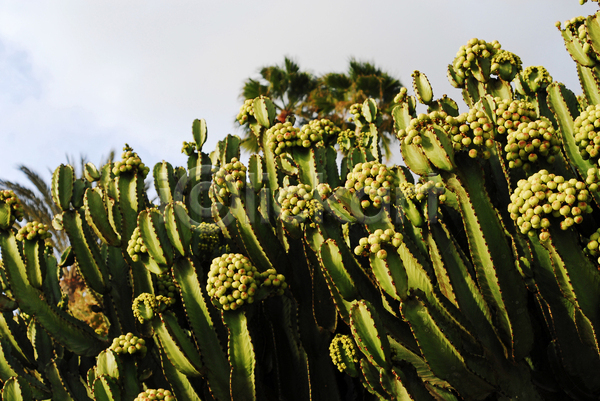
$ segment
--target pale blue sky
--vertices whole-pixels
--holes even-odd
[[[180,152],[182,142],[191,140],[191,124],[194,118],[206,118],[210,136],[204,151],[212,151],[217,140],[229,133],[239,133],[232,122],[241,104],[238,95],[244,79],[256,75],[261,66],[282,62],[285,55],[292,56],[302,68],[317,73],[345,70],[350,57],[373,62],[410,88],[412,71],[418,69],[429,77],[436,97],[446,94],[458,101],[462,93],[448,85],[445,68],[453,59],[459,47],[473,37],[499,41],[503,48],[519,55],[525,65],[544,65],[555,80],[563,82],[576,93],[580,92],[574,63],[568,55],[554,23],[598,11],[596,2],[581,7],[576,0],[520,0],[342,1],[212,1],[104,1],[98,2],[57,1],[0,1],[0,178],[24,181],[24,176],[14,168],[19,163],[25,164],[44,174],[66,160],[65,153],[76,156],[83,154],[96,163],[113,148],[119,151],[127,141],[149,166],[163,159],[182,166],[186,160]]]

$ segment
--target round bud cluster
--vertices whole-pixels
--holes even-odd
[[[587,170],[586,184],[588,185],[588,189],[593,192],[599,191],[599,187],[598,183],[600,182],[600,169],[596,168],[591,168]]]
[[[407,93],[408,91],[406,87],[402,87],[399,92],[395,97],[393,101],[393,102],[397,104],[401,103],[405,101],[407,97]]]
[[[216,248],[219,244],[220,234],[221,231],[217,224],[211,223],[202,222],[197,226],[192,226],[192,228],[195,232],[199,233],[198,247],[200,254],[211,255]]]
[[[20,201],[12,190],[0,190],[0,217],[3,214],[9,214],[7,221],[6,227],[0,227],[5,229],[11,227],[15,220],[20,221],[24,218],[23,207]],[[8,210],[2,210],[6,208]]]
[[[533,121],[537,119],[535,107],[532,103],[518,100],[510,101],[505,99],[495,98],[497,107],[495,113],[497,117],[496,122],[496,132],[501,135],[510,133],[516,130],[520,123]],[[496,140],[500,139],[496,136]]]
[[[349,109],[350,119],[355,122],[355,123],[360,122],[362,115],[362,104],[360,103],[355,103],[351,105]]]
[[[165,273],[161,275],[158,275],[157,280],[157,293],[162,296],[169,298],[175,298],[176,292],[176,287],[172,275],[169,273]]]
[[[387,258],[387,252],[381,246],[385,244],[389,244],[395,248],[399,248],[402,242],[403,238],[402,234],[394,231],[393,229],[386,229],[385,231],[381,229],[377,229],[367,237],[364,237],[359,240],[359,245],[355,247],[354,251],[356,255],[368,256],[369,253],[376,255],[377,258],[384,260]]]
[[[140,259],[140,254],[147,253],[147,249],[140,234],[139,227],[136,227],[133,232],[131,237],[128,242],[127,251],[131,258],[134,262],[138,262]]]
[[[83,172],[84,177],[87,181],[91,183],[97,181],[101,178],[101,175],[97,168],[93,163],[89,162],[84,165]]]
[[[257,276],[257,280],[261,283],[261,287],[270,287],[274,295],[278,295],[279,296],[283,295],[284,291],[289,285],[286,283],[284,275],[276,273],[278,272],[274,269],[269,269],[262,273]]]
[[[310,222],[309,226],[315,229],[319,223],[320,225],[323,221],[323,214],[325,210],[322,203],[316,199],[313,199],[308,202],[308,216],[311,222]]]
[[[136,152],[133,152],[133,150],[127,143],[123,149],[122,160],[114,163],[112,171],[115,176],[119,176],[121,173],[130,172],[139,172],[144,177],[146,177],[150,169],[142,163],[141,159]]]
[[[240,108],[240,110],[236,118],[236,119],[240,124],[241,125],[248,123],[251,118],[254,118],[253,101],[253,99],[246,99],[244,103]]]
[[[175,303],[174,299],[166,297],[162,295],[155,296],[149,293],[143,293],[134,299],[132,307],[134,317],[138,319],[139,322],[143,324],[147,320],[152,320],[156,313],[162,312]]]
[[[560,226],[564,231],[574,224],[580,224],[583,220],[583,214],[592,213],[592,208],[589,204],[592,198],[583,182],[572,179],[567,181],[561,176],[549,174],[547,170],[541,170],[525,180],[521,180],[517,183],[517,187],[511,197],[511,203],[507,206],[511,217],[519,227],[522,234],[535,235],[533,231],[539,229],[545,232],[551,223],[549,217],[562,218]],[[540,235],[540,239],[545,240],[547,235]]]
[[[139,338],[131,333],[127,333],[126,335],[121,335],[118,337],[113,339],[112,345],[108,348],[118,354],[131,354],[129,355],[138,354],[143,357],[146,353],[147,349],[146,344],[144,339]]]
[[[339,132],[337,138],[337,142],[340,148],[340,151],[344,154],[346,154],[356,146],[356,142],[357,136],[356,138],[355,130],[350,129],[346,129]]]
[[[519,56],[505,50],[498,49],[492,58],[491,73],[495,74],[499,76],[506,81],[512,81],[517,74],[522,71],[522,62]]]
[[[241,190],[245,187],[246,181],[246,171],[247,169],[235,156],[231,161],[223,166],[215,173],[214,182],[217,187],[218,195],[222,198],[227,198],[231,193],[227,185],[227,181],[236,187],[238,191]]]
[[[407,144],[421,144],[422,140],[421,133],[427,130],[431,130],[434,124],[446,129],[450,128],[446,122],[448,115],[443,111],[434,111],[428,114],[420,114],[415,118],[411,119],[409,126],[405,129],[400,129],[397,134],[398,139],[403,141]]]
[[[599,244],[600,240],[600,228],[598,228],[590,237],[585,249],[585,252],[589,254],[590,255],[595,257],[600,255],[600,248]],[[600,256],[598,259],[598,263],[600,264]]]
[[[356,378],[360,369],[359,366],[360,359],[359,358],[360,354],[355,342],[351,336],[338,333],[333,339],[329,348],[330,354],[333,364],[337,367],[340,372],[344,372]]]
[[[472,108],[467,113],[463,113],[457,117],[447,116],[446,121],[449,126],[446,130],[450,135],[453,145],[455,151],[467,151],[471,158],[481,157],[488,160],[492,153],[488,149],[494,147],[494,125],[483,111]]]
[[[289,122],[279,123],[268,129],[266,133],[268,140],[268,144],[274,152],[274,153],[278,155],[285,152],[288,149],[296,146],[301,147],[307,144],[309,145],[305,147],[310,147],[310,141],[306,142],[299,136],[300,129],[293,127],[293,123]]]
[[[185,142],[184,140],[181,152],[187,156],[191,156],[196,150],[196,143],[194,142]]]
[[[500,43],[496,41],[489,43],[483,40],[475,38],[473,38],[468,41],[467,45],[460,47],[452,64],[453,69],[459,77],[467,77],[473,75],[477,76],[477,74],[473,74],[473,71],[479,69],[477,60],[489,59],[493,57],[501,47]]]
[[[569,30],[574,40],[578,41],[580,46],[582,47],[583,52],[587,54],[587,56],[597,61],[597,57],[591,46],[591,41],[588,35],[585,24],[586,18],[582,16],[578,16],[566,21],[565,22],[565,30]]]
[[[332,191],[331,186],[327,183],[319,183],[316,188],[318,194],[321,198],[321,200],[326,200],[330,195],[331,197]]]
[[[280,190],[278,196],[278,202],[281,206],[281,211],[280,215],[281,219],[287,222],[291,222],[295,220],[303,221],[309,217],[309,203],[313,198],[313,193],[310,186],[301,183],[296,186],[289,186]]]
[[[390,191],[397,186],[398,178],[388,167],[375,161],[358,163],[354,166],[353,171],[348,173],[345,185],[351,192],[362,192],[369,196],[370,201],[366,199],[361,201],[361,207],[365,209],[372,205],[376,208],[380,208],[382,203],[389,203],[391,200]]]
[[[415,198],[419,201],[421,201],[428,198],[430,194],[437,196],[440,202],[446,201],[445,188],[442,182],[427,181],[422,183],[417,183],[414,187]]]
[[[153,401],[157,400],[168,401],[176,401],[175,396],[169,390],[165,390],[161,388],[157,389],[149,389],[144,391],[139,394],[133,401]]]
[[[555,159],[554,155],[560,152],[560,140],[555,131],[550,121],[542,116],[541,120],[534,121],[527,123],[519,123],[516,130],[511,132],[507,136],[507,143],[504,149],[506,153],[506,157],[509,162],[509,168],[521,168],[528,172],[531,168],[531,163],[536,163],[539,157],[543,157],[546,162],[552,164]]]
[[[595,161],[600,157],[600,105],[590,105],[574,120],[575,143],[578,145],[581,156],[585,159],[589,159],[590,158]]]
[[[411,183],[407,182],[403,182],[399,184],[399,187],[404,197],[411,200],[416,199],[415,185]]]
[[[21,241],[25,239],[30,240],[37,240],[35,239],[43,240],[51,237],[51,233],[48,232],[49,226],[45,224],[40,223],[36,221],[32,221],[34,222],[29,222],[18,230],[16,238]]]
[[[529,66],[523,70],[519,77],[522,86],[526,86],[531,92],[535,92],[541,89],[545,89],[553,80],[546,68],[542,66]]]
[[[208,275],[206,290],[208,294],[213,300],[213,304],[224,310],[235,310],[246,303],[250,304],[254,302],[254,295],[258,288],[257,280],[260,276],[256,268],[251,264],[249,259],[243,255],[230,253],[216,258],[212,261]]]
[[[336,137],[341,131],[341,129],[328,119],[321,119],[317,120],[313,120],[302,127],[297,137],[302,140],[302,146],[306,148],[310,147],[323,145],[325,139],[334,136]]]

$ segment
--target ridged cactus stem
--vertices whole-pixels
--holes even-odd
[[[189,259],[178,258],[173,267],[173,275],[181,290],[182,299],[192,331],[201,355],[206,364],[206,375],[210,389],[217,400],[229,400],[229,380],[230,370],[228,361],[216,332],[200,283],[196,269]]]
[[[495,307],[502,329],[501,335],[505,344],[512,344],[513,348],[512,353],[514,358],[519,360],[527,354],[532,346],[533,336],[529,315],[518,313],[526,304],[526,296],[524,284],[515,267],[511,249],[503,234],[504,230],[486,191],[481,170],[473,160],[467,157],[463,157],[459,171],[469,171],[469,174],[460,174],[460,178],[454,175],[446,176],[445,181],[447,188],[454,192],[458,198],[477,278],[486,301]],[[520,338],[519,343],[514,343],[513,338]]]
[[[34,315],[39,323],[60,343],[70,350],[83,355],[95,355],[106,346],[103,342],[90,328],[71,316],[59,310],[56,306],[49,304],[44,300],[41,292],[30,286],[24,263],[21,257],[14,234],[10,232],[0,232],[0,247],[2,251],[2,257],[9,281],[21,309],[30,315]]]

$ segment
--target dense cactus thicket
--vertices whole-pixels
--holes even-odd
[[[19,224],[24,214],[12,191],[0,191],[0,310],[0,377],[3,400],[388,400],[597,400],[600,396],[600,273],[599,269],[600,207],[600,14],[573,19],[558,27],[576,64],[583,92],[579,97],[552,78],[542,66],[523,68],[519,57],[501,48],[500,43],[471,38],[448,67],[448,78],[461,92],[468,109],[461,113],[456,102],[446,95],[436,99],[425,73],[413,72],[413,96],[401,89],[392,112],[405,167],[382,164],[379,129],[382,119],[373,99],[350,107],[355,131],[342,130],[329,120],[314,120],[301,127],[275,120],[275,106],[264,96],[244,103],[237,119],[255,134],[261,150],[242,162],[239,137],[227,135],[210,154],[203,152],[208,130],[204,119],[192,122],[193,141],[184,143],[187,167],[174,167],[164,160],[151,169],[158,201],[151,203],[143,187],[150,170],[127,144],[120,160],[98,168],[88,163],[83,178],[75,178],[73,166],[59,165],[52,178],[52,198],[61,211],[53,219],[53,227],[66,233],[71,244],[58,260],[47,243],[49,227],[33,221]],[[71,314],[58,280],[63,267],[77,268],[108,323],[108,332],[96,332]]]

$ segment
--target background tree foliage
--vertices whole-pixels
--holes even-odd
[[[390,143],[393,138],[393,121],[391,114],[394,98],[403,86],[399,80],[368,62],[350,59],[347,72],[332,72],[317,76],[302,70],[291,58],[285,57],[282,65],[264,66],[260,71],[260,79],[248,78],[244,83],[240,97],[245,100],[252,99],[262,95],[271,98],[278,112],[278,120],[283,122],[290,118],[302,125],[312,119],[327,118],[343,129],[355,129],[354,123],[350,121],[350,107],[354,104],[363,102],[368,98],[374,99],[382,115],[383,122],[379,129],[382,134],[382,144],[387,158],[391,155]],[[246,126],[243,145],[246,150],[254,152],[259,149],[254,137]]]

